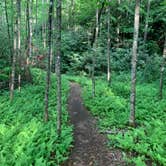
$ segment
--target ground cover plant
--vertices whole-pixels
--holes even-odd
[[[46,124],[43,119],[44,113],[43,107],[44,103],[44,94],[45,82],[44,84],[45,76],[45,72],[36,69],[32,71],[34,84],[32,85],[27,85],[22,88],[21,93],[16,90],[15,94],[15,98],[11,103],[9,99],[8,92],[4,92],[0,97],[0,112],[1,116],[0,123],[0,165],[6,166],[17,165],[22,165],[26,166],[33,165],[39,166],[58,165],[67,159],[69,148],[71,148],[72,138],[72,128],[68,122],[68,114],[66,108],[67,104],[67,100],[69,88],[69,83],[63,76],[62,93],[62,99],[63,105],[62,110],[63,114],[62,125],[62,132],[61,137],[59,140],[56,130],[56,106],[55,108],[56,100],[56,94],[54,80],[55,82],[55,75],[52,75],[52,81],[50,94],[49,113],[49,120]]]

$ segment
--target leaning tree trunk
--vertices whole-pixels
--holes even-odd
[[[137,58],[137,54],[138,42],[139,30],[139,26],[140,10],[140,0],[136,0],[135,14],[134,29],[134,34],[133,45],[132,56],[132,60],[131,77],[131,90],[130,107],[130,117],[129,122],[131,126],[135,126],[135,110],[136,94],[136,74]]]
[[[61,8],[62,2],[61,0],[57,0],[56,7],[57,26],[57,32],[56,49],[56,68],[57,84],[57,128],[58,136],[62,135],[61,134],[61,116],[62,112],[61,114],[62,109],[61,102],[61,68],[60,70],[61,66]]]
[[[163,53],[163,58],[161,66],[160,77],[160,87],[159,96],[161,100],[163,97],[163,80],[164,78],[163,77],[165,69],[166,57],[166,36],[165,34],[165,39]]]
[[[111,82],[111,72],[110,57],[110,51],[111,43],[110,28],[110,5],[109,3],[108,10],[108,19],[107,17],[108,21],[107,19],[108,28],[108,32],[107,47],[107,79],[109,85]],[[109,1],[110,3],[110,0]]]
[[[45,113],[44,118],[47,123],[48,119],[48,110],[49,96],[50,80],[50,75],[51,69],[50,62],[52,43],[52,26],[53,10],[53,0],[50,0],[49,12],[48,25],[48,48],[49,46],[48,50],[49,48],[48,52],[47,67],[47,72],[46,83],[45,98]]]

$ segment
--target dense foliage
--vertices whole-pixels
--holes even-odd
[[[8,96],[8,92],[4,92],[0,97],[0,112],[1,116],[0,125],[0,165],[6,166],[17,165],[34,165],[39,166],[58,165],[67,159],[69,147],[70,149],[73,138],[72,137],[72,127],[68,123],[68,114],[66,110],[66,104],[68,95],[69,87],[68,82],[64,77],[62,86],[63,94],[62,99],[63,105],[62,109],[63,113],[62,126],[62,133],[59,141],[58,136],[56,130],[56,111],[55,107],[56,103],[55,93],[55,84],[52,84],[51,87],[49,109],[49,116],[50,120],[48,123],[44,123],[44,113],[43,109],[44,105],[44,85],[45,72],[35,69],[33,71],[34,81],[33,85],[27,85],[23,88],[21,92],[16,91],[15,98],[11,104]],[[52,81],[55,81],[55,77],[56,76],[52,75]]]
[[[69,81],[75,81],[81,84],[83,88],[83,98],[86,106],[98,120],[100,131],[113,134],[108,134],[109,146],[119,148],[126,152],[126,160],[139,166],[143,166],[149,163],[154,166],[162,165],[166,165],[166,121],[165,84],[166,81],[164,68],[166,59],[166,55],[163,53],[166,34],[166,0],[148,0],[144,1],[120,0],[62,0],[62,18],[59,11],[53,10],[61,5],[52,4],[53,1],[43,0],[0,0],[0,117],[0,165],[4,166],[17,165],[35,165],[39,166],[50,165],[58,165],[64,162],[67,158],[69,150],[72,146],[72,128],[68,121],[68,115],[66,107],[67,99],[69,91]],[[132,53],[132,48],[134,28],[135,2],[140,2],[140,18],[138,44],[138,58],[133,62],[137,62],[137,68],[131,72],[137,74],[138,82],[136,89],[137,92],[135,108],[136,106],[136,128],[129,127],[130,101],[130,93],[131,89],[130,80],[130,76]],[[61,111],[61,104],[62,106],[62,131],[60,140],[56,129],[57,118]],[[92,99],[92,83],[88,77],[92,77],[92,81],[96,79],[96,94]],[[50,121],[44,123],[44,106],[46,114],[48,103]],[[106,80],[106,75],[109,67],[110,69],[111,80],[109,86]],[[53,74],[51,74],[51,88],[49,89],[50,84],[49,80],[50,68],[54,74],[56,67],[57,81]],[[62,79],[62,104],[60,103],[61,95],[60,91],[61,87],[61,73],[66,74]],[[72,75],[82,75],[86,77],[75,77]],[[52,5],[52,14],[49,9],[50,3]],[[59,29],[56,27],[55,23],[59,23]],[[163,96],[159,94],[159,90],[163,92]],[[56,113],[57,106],[59,102],[59,109]],[[110,67],[107,63],[110,57]],[[100,31],[96,36],[96,30]],[[61,17],[62,19],[62,25],[60,25]],[[9,88],[11,97],[9,99]],[[32,68],[32,77],[30,72]],[[47,69],[47,78],[45,71]],[[59,14],[58,18],[55,13]],[[136,80],[134,76],[133,82]],[[62,42],[60,39],[62,35]],[[61,67],[60,60],[62,61]]]

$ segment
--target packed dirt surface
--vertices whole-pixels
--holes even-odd
[[[111,150],[107,148],[107,140],[105,136],[99,133],[97,128],[96,125],[96,121],[94,117],[90,115],[90,114],[86,109],[83,104],[81,97],[81,90],[79,85],[75,83],[71,83],[71,91],[70,93],[68,106],[71,119],[71,122],[74,126],[74,148],[72,149],[71,156],[70,156],[68,161],[63,165],[68,166],[123,166],[125,165],[122,159],[122,155],[120,151],[116,150]]]

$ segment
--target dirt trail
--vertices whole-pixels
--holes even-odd
[[[63,165],[68,166],[121,166],[125,165],[123,161],[122,162],[122,157],[121,153],[117,150],[110,150],[106,147],[107,141],[105,137],[101,134],[99,134],[98,130],[97,130],[95,118],[90,115],[90,114],[83,105],[83,104],[82,100],[80,96],[81,92],[80,86],[79,85],[75,83],[71,83],[71,89],[68,106],[71,118],[71,122],[74,126],[74,147],[71,153],[71,155],[68,161]]]

